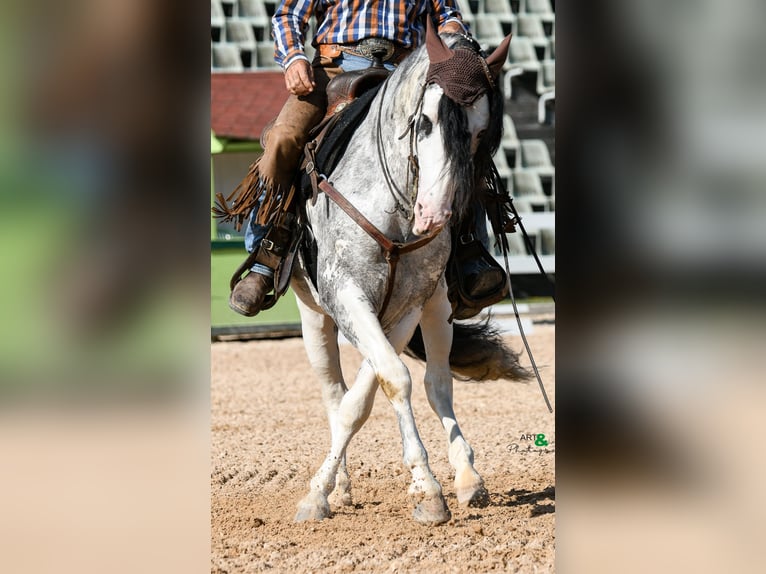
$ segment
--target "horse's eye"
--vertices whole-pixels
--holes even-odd
[[[420,116],[417,127],[417,131],[419,136],[424,137],[430,135],[433,125],[431,121],[425,114]]]
[[[479,140],[481,140],[484,136],[486,132],[486,130],[481,130],[476,134],[476,138]]]

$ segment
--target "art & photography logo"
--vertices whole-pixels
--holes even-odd
[[[545,433],[522,433],[517,442],[510,443],[507,447],[509,452],[521,454],[536,454],[541,455],[555,452],[555,441],[547,439]]]

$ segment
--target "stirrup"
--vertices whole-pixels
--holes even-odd
[[[303,235],[302,226],[298,225],[295,215],[289,212],[283,212],[271,226],[255,251],[249,255],[233,274],[230,281],[230,290],[233,291],[234,287],[242,280],[244,273],[250,269],[254,263],[259,263],[274,270],[274,291],[266,295],[260,311],[271,309],[288,288],[292,269],[295,263],[297,250]]]
[[[448,296],[453,308],[452,318],[461,320],[470,318],[479,314],[484,308],[504,300],[510,294],[510,288],[506,272],[495,260],[482,244],[472,233],[462,235],[454,234],[452,249],[447,268]],[[464,270],[467,266],[484,266],[486,271],[496,271],[502,279],[493,287],[478,295],[471,293],[467,285]]]

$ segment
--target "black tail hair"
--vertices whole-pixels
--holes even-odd
[[[526,381],[532,378],[532,373],[519,364],[519,355],[505,345],[500,331],[487,320],[482,322],[466,323],[453,322],[453,340],[450,356],[450,366],[455,378],[464,380],[485,381],[502,379],[520,381]],[[422,361],[426,361],[425,348],[419,325],[405,350],[407,355]]]

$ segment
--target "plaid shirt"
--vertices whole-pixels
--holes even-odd
[[[316,17],[318,27],[312,45],[354,43],[369,37],[387,38],[406,48],[415,47],[420,44],[425,32],[420,16],[430,8],[432,13],[437,15],[439,30],[449,21],[456,21],[464,28],[456,0],[282,0],[275,12],[272,21],[275,43],[275,61],[284,68],[297,59],[307,59],[304,53],[305,34],[312,14]]]

